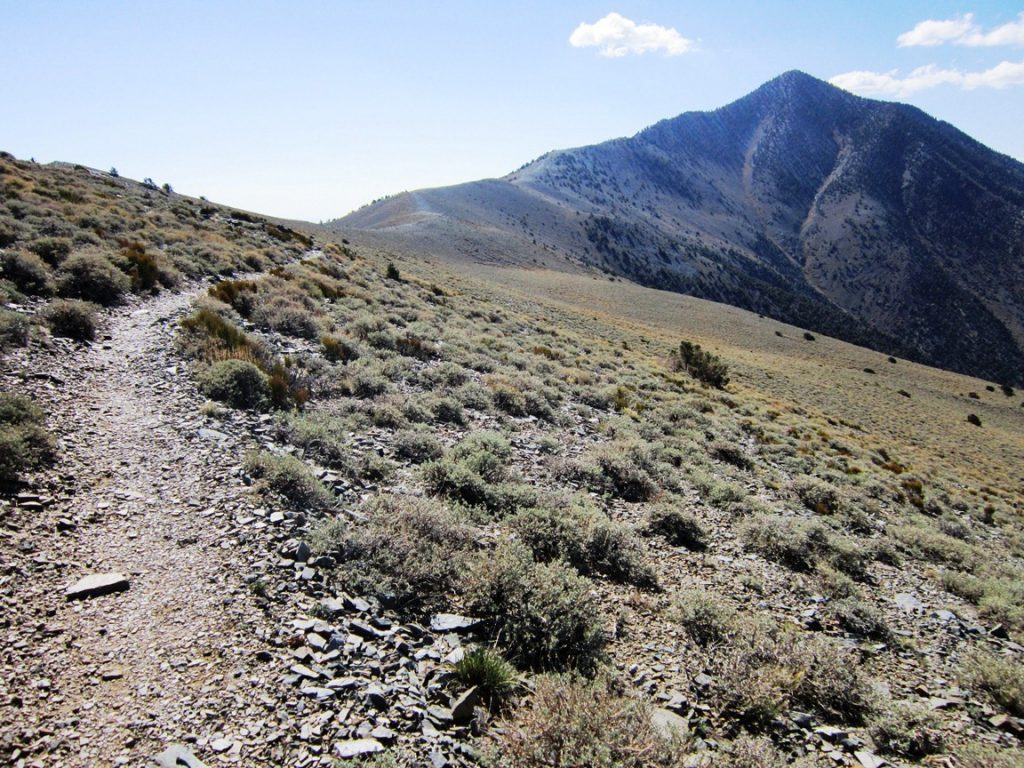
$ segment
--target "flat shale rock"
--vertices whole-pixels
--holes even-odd
[[[334,752],[339,757],[345,759],[372,754],[384,751],[383,745],[375,739],[371,738],[367,738],[336,742],[334,745]]]
[[[205,764],[193,755],[190,750],[181,745],[175,744],[170,746],[154,758],[154,765],[158,768],[207,768]]]
[[[101,574],[91,574],[84,577],[65,590],[65,595],[68,600],[84,599],[127,590],[131,586],[128,578],[120,573],[112,572]]]

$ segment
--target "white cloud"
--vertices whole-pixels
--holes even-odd
[[[934,46],[956,41],[978,29],[973,22],[973,14],[966,14],[958,19],[946,20],[928,20],[920,22],[911,30],[900,35],[896,40],[899,47],[924,46]]]
[[[602,56],[616,58],[632,54],[640,55],[648,52],[661,51],[667,56],[681,55],[691,50],[693,45],[692,41],[681,36],[677,29],[651,24],[638,24],[613,11],[593,24],[581,23],[572,33],[568,41],[574,48],[598,47]]]
[[[956,69],[942,69],[932,65],[917,68],[905,76],[900,76],[897,69],[887,72],[855,71],[835,76],[829,81],[834,85],[859,95],[868,96],[906,97],[915,93],[942,85],[952,85],[968,91],[980,88],[1002,89],[1014,86],[1024,85],[1024,62],[1003,62],[989,69],[977,72],[966,72]]]
[[[974,14],[966,14],[958,18],[946,20],[928,20],[918,23],[913,29],[898,36],[897,43],[900,47],[935,46],[950,43],[957,45],[973,47],[1024,46],[1024,12],[1015,21],[1009,22],[986,32],[974,22]]]

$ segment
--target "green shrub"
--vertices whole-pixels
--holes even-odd
[[[705,646],[720,644],[732,638],[739,629],[738,613],[727,603],[720,598],[702,589],[683,590],[674,598],[673,609],[686,632],[698,645]]]
[[[245,280],[222,280],[209,288],[208,292],[210,296],[232,307],[243,317],[249,317],[254,309],[258,292],[258,285],[255,281]]]
[[[536,564],[529,551],[520,545],[508,544],[493,552],[478,557],[470,573],[466,594],[466,606],[471,614],[487,619],[490,632],[497,643],[507,649],[515,662],[532,670],[575,668],[589,672],[595,668],[606,640],[600,621],[600,610],[591,592],[589,582],[561,563]]]
[[[683,737],[674,740],[666,739],[653,724],[651,707],[637,697],[626,695],[618,683],[604,674],[591,682],[576,675],[544,676],[536,678],[533,694],[528,704],[517,711],[513,720],[502,723],[495,737],[490,764],[507,768],[676,768],[683,765]]]
[[[651,467],[650,458],[643,448],[633,443],[618,443],[599,448],[592,454],[591,462],[564,462],[556,467],[556,473],[564,478],[579,482],[592,491],[617,497],[628,502],[648,501],[658,494],[659,486],[649,472]]]
[[[568,506],[562,509],[532,508],[522,510],[509,519],[509,527],[539,562],[546,563],[562,560],[584,575],[602,574],[613,580],[650,588],[657,583],[653,571],[643,563],[642,549],[631,530],[615,523],[594,512]]]
[[[325,335],[321,337],[321,341],[324,356],[332,362],[348,363],[359,358],[359,353],[356,345],[346,340],[330,335]]]
[[[21,313],[0,309],[0,351],[13,347],[22,347],[28,345],[30,323]]]
[[[229,359],[215,362],[200,372],[197,378],[200,391],[208,397],[228,404],[236,408],[260,408],[265,406],[270,398],[271,392],[268,376],[255,365],[247,361],[235,359]]]
[[[647,514],[643,530],[648,535],[657,535],[663,537],[671,544],[675,546],[681,546],[694,551],[701,551],[707,548],[707,533],[693,515],[679,508],[665,504],[653,507]]]
[[[480,507],[498,518],[513,513],[518,509],[536,504],[536,493],[531,487],[519,484],[508,468],[511,449],[504,437],[492,432],[480,432],[472,434],[450,449],[444,459],[426,464],[423,468],[423,481],[429,493],[443,496],[471,507]]]
[[[439,459],[444,453],[441,443],[429,433],[414,431],[406,431],[396,434],[394,445],[395,453],[400,458],[418,464]]]
[[[34,470],[54,459],[56,444],[45,428],[45,415],[40,407],[29,398],[0,391],[0,485],[9,485],[15,482],[21,472]]]
[[[900,703],[878,715],[870,725],[869,733],[878,751],[884,754],[895,754],[914,760],[918,760],[929,755],[941,752],[944,747],[944,737],[939,729],[940,723],[934,713],[922,707],[904,703]]]
[[[318,480],[306,464],[293,456],[285,455],[276,455],[265,452],[249,453],[244,462],[245,470],[253,477],[261,481],[263,487],[277,493],[300,506],[320,511],[328,510],[336,506],[336,500],[329,490]]]
[[[741,529],[741,535],[747,547],[778,563],[798,572],[811,572],[822,561],[829,563],[834,568],[855,579],[865,579],[869,553],[854,543],[830,534],[826,528],[818,522],[772,515],[761,515],[747,522]]]
[[[321,326],[316,316],[308,308],[286,295],[272,294],[260,302],[252,312],[252,320],[257,326],[283,334],[316,341],[321,337]]]
[[[703,384],[717,388],[724,388],[729,382],[727,365],[717,356],[709,352],[702,350],[700,345],[685,341],[681,341],[677,354],[672,359],[673,370],[684,371]]]
[[[1024,668],[1019,661],[1008,657],[999,657],[987,652],[977,651],[967,656],[963,663],[963,671],[969,684],[987,693],[995,703],[1011,714],[1020,717],[1024,717]]]
[[[53,289],[52,272],[48,265],[35,253],[16,251],[5,251],[0,253],[0,278],[11,281],[21,292],[32,295],[50,295]]]
[[[69,256],[61,265],[57,274],[57,292],[63,297],[80,299],[108,306],[117,303],[130,288],[130,279],[99,252],[81,252]]]
[[[840,509],[840,499],[836,488],[829,483],[810,476],[803,476],[793,481],[793,489],[806,508],[819,514],[836,514]]]
[[[44,321],[55,336],[69,338],[80,341],[90,341],[95,338],[97,310],[96,305],[84,301],[74,300],[55,300],[48,303],[41,313]]]
[[[32,242],[29,246],[30,250],[38,255],[48,263],[55,266],[61,263],[70,253],[74,244],[69,238],[63,237],[43,237]]]
[[[352,453],[348,437],[352,427],[344,420],[319,411],[301,414],[293,413],[280,414],[276,422],[278,438],[303,449],[306,456],[332,469],[348,473],[353,472],[351,458]]]
[[[517,687],[518,681],[515,669],[500,653],[484,646],[471,651],[453,666],[453,676],[465,688],[475,687],[483,700],[496,710]]]
[[[858,636],[886,642],[892,639],[892,633],[884,617],[878,609],[871,605],[862,602],[854,598],[846,598],[834,602],[830,607],[830,611],[842,628],[848,632]]]
[[[753,731],[768,727],[772,720],[793,708],[814,713],[831,722],[861,724],[873,706],[873,697],[868,680],[851,655],[821,636],[759,622],[748,624],[727,647],[721,658],[716,691],[724,714],[735,719]]]
[[[445,606],[465,575],[467,557],[474,546],[472,530],[441,505],[424,498],[388,495],[374,498],[365,507],[366,520],[362,523],[334,527],[336,539],[330,543],[325,535],[319,535],[320,545],[338,557],[340,571],[347,586],[360,593],[373,594],[392,605],[408,610],[425,611]]]

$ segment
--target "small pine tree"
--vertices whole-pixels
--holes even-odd
[[[706,385],[722,389],[729,383],[728,370],[727,365],[717,356],[709,352],[702,350],[701,345],[686,341],[682,341],[677,354],[673,359],[673,369],[685,371],[691,376]]]
[[[386,275],[387,279],[396,281],[400,282],[401,278],[400,273],[397,267],[391,262],[389,262],[386,269]]]

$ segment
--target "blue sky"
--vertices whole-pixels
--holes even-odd
[[[502,175],[550,149],[582,145],[633,133],[660,119],[695,109],[712,109],[735,99],[785,70],[801,69],[824,79],[846,74],[844,84],[870,95],[907,101],[955,125],[997,150],[1024,160],[1023,45],[1016,32],[1024,1],[1014,2],[727,2],[428,2],[378,1],[202,2],[0,0],[4,44],[0,48],[1,149],[42,161],[67,160],[172,184],[179,191],[270,214],[315,220],[335,217],[386,193]],[[927,20],[948,22],[943,26],[917,26]]]

